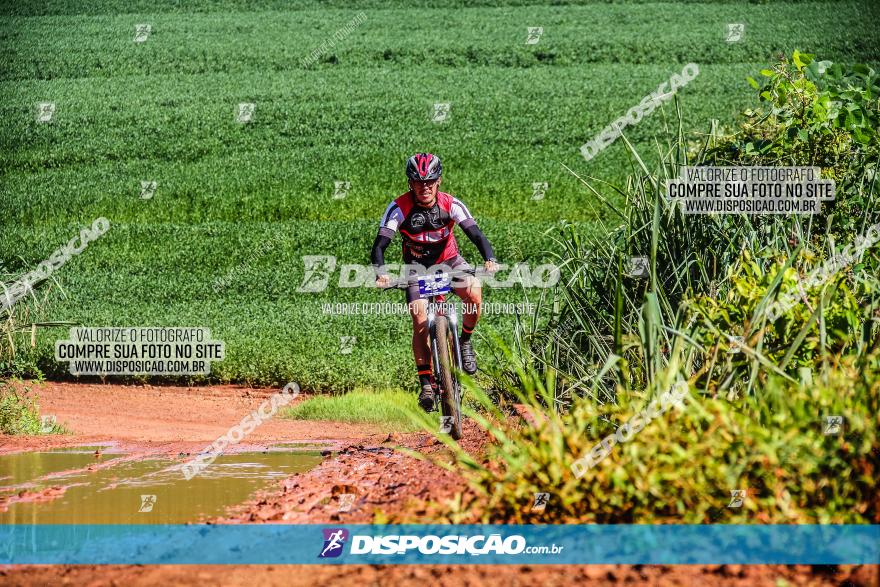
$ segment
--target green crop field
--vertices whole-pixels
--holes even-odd
[[[466,202],[505,264],[549,260],[554,226],[563,218],[599,230],[604,216],[598,202],[563,168],[610,181],[621,181],[631,167],[620,139],[587,163],[579,148],[692,61],[701,73],[679,91],[686,132],[704,132],[713,118],[727,126],[754,97],[744,80],[781,54],[799,49],[833,61],[880,62],[877,2],[570,2],[434,2],[417,9],[408,2],[199,1],[0,2],[0,93],[0,212],[0,271],[7,283],[32,269],[99,216],[110,220],[111,230],[52,275],[62,288],[52,288],[39,318],[95,326],[203,326],[226,344],[227,359],[212,366],[213,379],[273,384],[294,380],[308,390],[340,391],[357,387],[414,388],[408,316],[325,316],[321,303],[401,301],[401,294],[335,287],[320,293],[297,292],[304,275],[303,255],[336,255],[339,264],[366,263],[379,219],[389,201],[406,190],[402,167],[408,154],[426,149],[444,161],[444,189]],[[43,328],[33,350],[25,343],[23,357],[49,377],[64,378],[67,364],[54,362],[53,347],[66,328]],[[647,152],[674,114],[671,101],[625,132],[630,141]],[[517,302],[538,297],[539,290],[488,290],[486,301]],[[507,336],[513,320],[508,316],[487,315],[480,328]],[[741,41],[725,41],[728,23],[746,24]],[[37,122],[37,104],[55,103],[51,122]],[[240,103],[255,104],[251,122],[236,121]],[[436,103],[450,104],[446,121],[431,120]],[[538,43],[526,44],[528,27],[544,27]],[[466,257],[478,261],[476,249],[458,232]],[[153,197],[141,198],[141,181],[156,181]],[[532,198],[535,181],[549,184],[544,199]],[[138,24],[152,27],[146,40],[134,42]],[[333,198],[337,181],[351,183],[345,197]],[[351,352],[340,352],[341,336],[355,337]],[[362,22],[345,34],[335,34],[363,12]],[[399,240],[389,249],[388,262],[399,262]],[[317,50],[317,62],[302,63]]]

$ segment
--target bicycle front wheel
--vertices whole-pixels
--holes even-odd
[[[462,435],[462,423],[460,401],[460,392],[458,382],[453,369],[455,362],[453,355],[455,347],[452,337],[457,335],[450,326],[446,316],[437,316],[434,321],[438,360],[439,381],[441,394],[441,410],[444,420],[444,427],[455,440],[459,440]]]

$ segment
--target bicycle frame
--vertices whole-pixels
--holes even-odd
[[[439,372],[439,359],[436,341],[435,316],[440,313],[448,318],[450,328],[455,335],[453,337],[453,348],[455,365],[457,369],[462,370],[462,364],[459,339],[458,334],[458,316],[455,307],[452,303],[443,302],[443,308],[441,313],[437,311],[436,295],[428,297],[427,312],[427,321],[428,325],[430,346],[435,380],[439,385],[442,379]],[[451,394],[454,390],[440,390]]]
[[[437,296],[453,292],[453,287],[448,287],[439,292],[433,287],[430,292],[426,291],[424,278],[420,278],[420,290],[427,302],[426,309],[429,349],[432,362],[432,372],[440,390],[440,396],[435,400],[442,403],[442,399],[451,394],[456,403],[459,404],[459,426],[460,424],[460,384],[455,372],[451,373],[453,389],[443,389],[443,379],[439,354],[436,321],[438,314],[447,318],[449,331],[453,333],[452,339],[452,354],[453,370],[463,371],[458,328],[458,315],[454,303],[444,301],[438,303]],[[390,287],[397,289],[407,289],[413,282],[408,278]],[[469,273],[475,276],[475,269],[464,269],[463,273]]]

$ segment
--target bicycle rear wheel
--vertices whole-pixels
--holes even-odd
[[[444,418],[452,418],[449,432],[453,439],[458,440],[462,437],[462,422],[460,404],[460,394],[459,385],[453,369],[455,362],[453,355],[455,346],[452,337],[457,335],[449,325],[447,316],[436,316],[434,321],[438,361],[439,380],[441,395],[441,412]]]

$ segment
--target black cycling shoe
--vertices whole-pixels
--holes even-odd
[[[424,411],[429,412],[436,410],[435,399],[435,388],[431,385],[423,385],[418,400],[420,406]]]
[[[477,367],[476,359],[471,340],[461,342],[460,348],[462,360],[462,366],[465,373],[472,375],[476,373]]]

